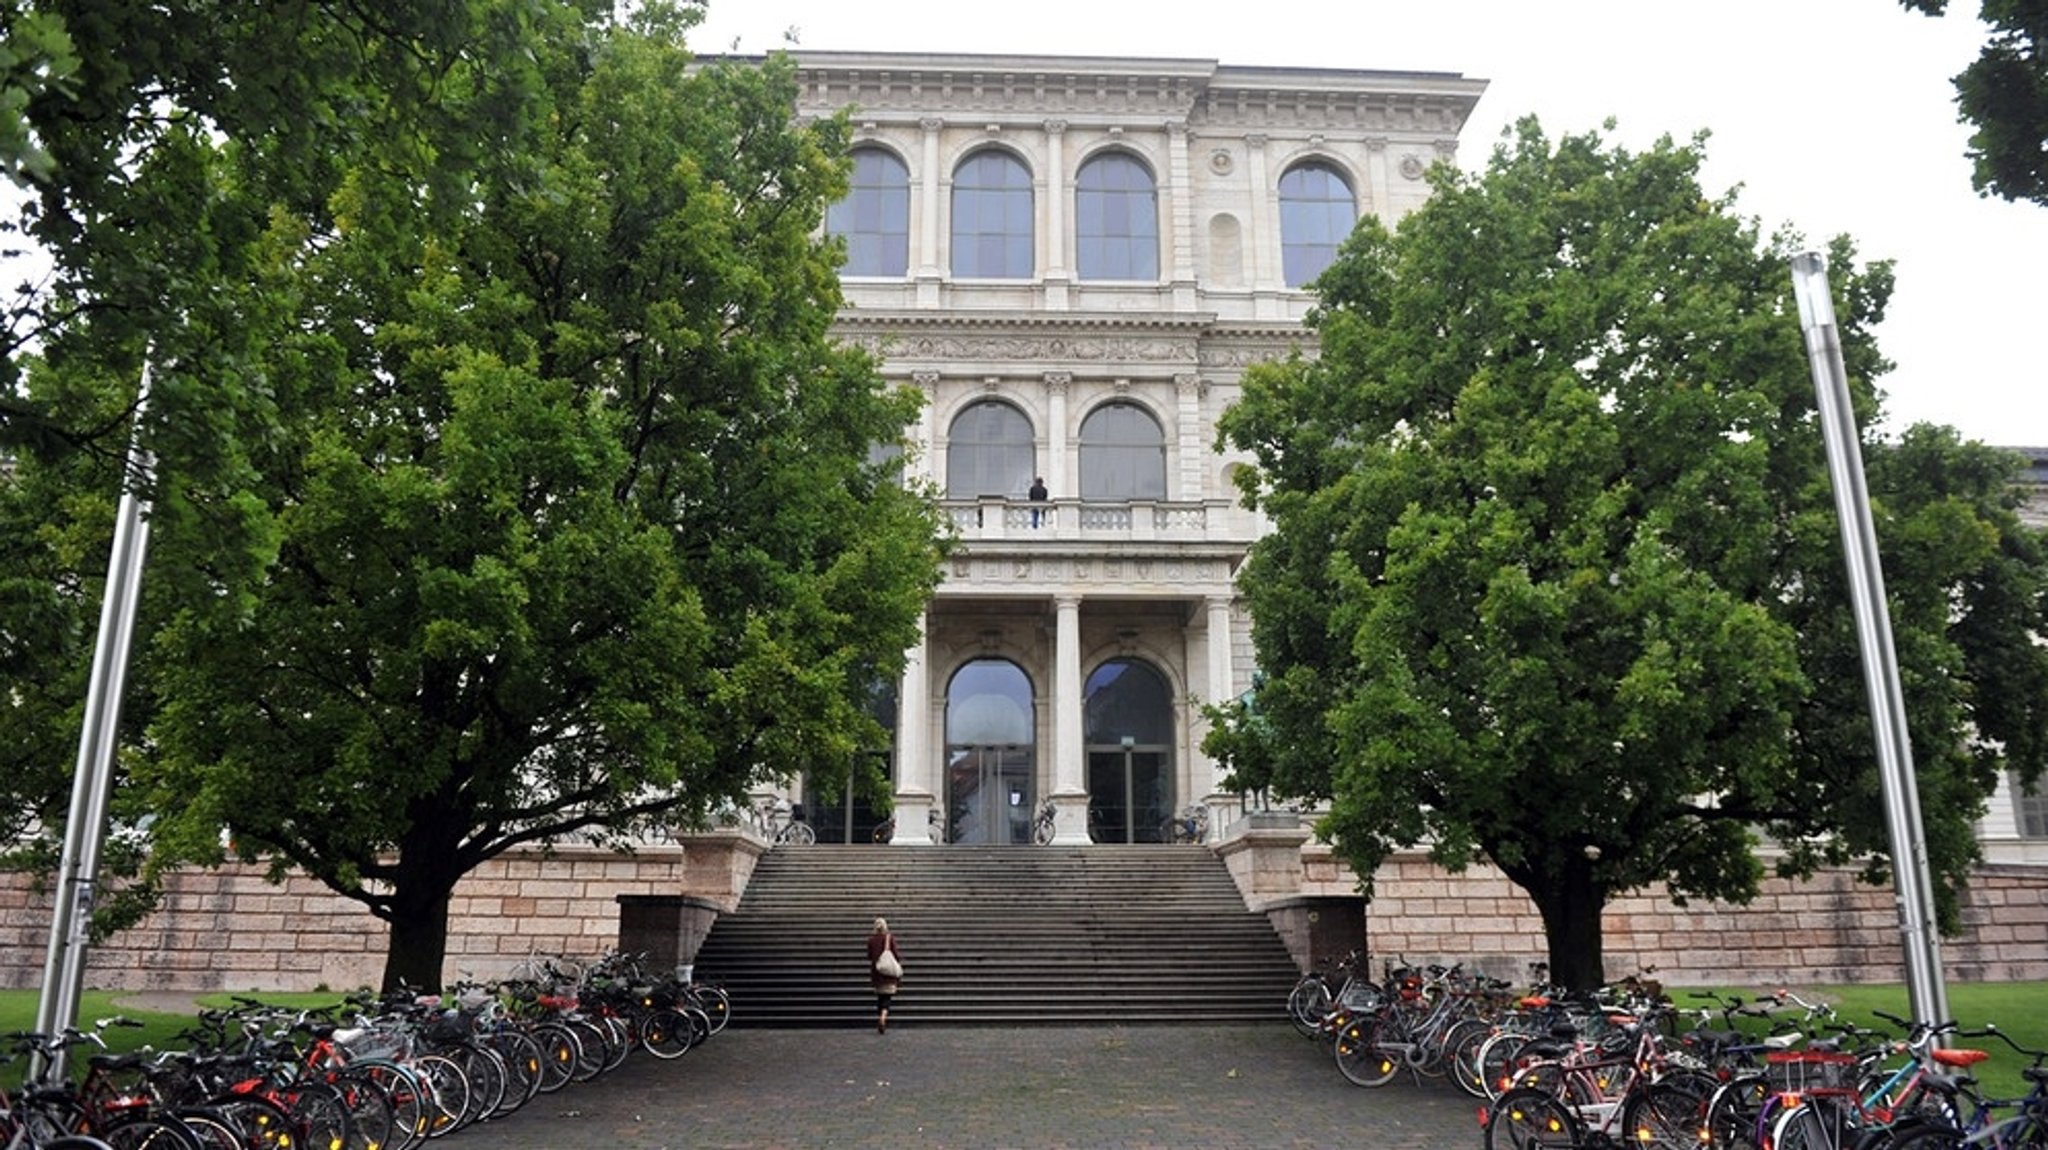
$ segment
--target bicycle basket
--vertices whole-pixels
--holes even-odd
[[[1766,1054],[1766,1081],[1772,1092],[1780,1094],[1822,1091],[1851,1091],[1855,1089],[1858,1058],[1850,1054],[1816,1051],[1783,1051]]]

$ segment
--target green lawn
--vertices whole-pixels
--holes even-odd
[[[122,1052],[144,1048],[175,1049],[183,1046],[178,1034],[197,1020],[193,1013],[166,1013],[118,1009],[114,1001],[126,992],[88,991],[82,995],[78,1019],[80,1028],[90,1030],[98,1020],[120,1017],[142,1023],[139,1027],[117,1026],[101,1030],[111,1051]],[[38,990],[0,990],[0,1036],[33,1030],[39,1005]],[[342,996],[332,993],[251,992],[241,997],[256,998],[270,1004],[302,1008],[338,1004]],[[202,1006],[226,1008],[234,1004],[237,995],[226,993],[197,996]],[[0,1069],[0,1082],[11,1088],[18,1084],[25,1064],[17,1062]],[[72,1056],[73,1067],[82,1065],[87,1051],[82,1050]]]
[[[1990,984],[1949,984],[1946,989],[1950,1011],[1964,1030],[1982,1029],[1991,1023],[2025,1049],[2048,1051],[2048,982],[2015,982]],[[1834,1005],[1840,1019],[1855,1025],[1889,1031],[1896,1029],[1873,1013],[1878,1010],[1903,1018],[1910,1017],[1908,989],[1899,984],[1791,988],[1808,1000],[1820,997]],[[2017,1097],[2029,1089],[2019,1072],[2029,1061],[1995,1037],[1974,1039],[1952,1038],[1945,1045],[1988,1050],[1993,1057],[1973,1070],[1985,1093],[1998,1097]],[[1698,1005],[1685,990],[1673,990],[1671,996],[1681,1007]],[[1753,997],[1760,992],[1754,988],[1733,988],[1725,993]]]

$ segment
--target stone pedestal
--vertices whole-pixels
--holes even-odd
[[[649,972],[681,968],[693,963],[698,949],[722,910],[718,903],[692,896],[622,895],[617,898],[619,905],[619,948],[622,953],[643,956]]]

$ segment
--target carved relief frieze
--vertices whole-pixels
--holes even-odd
[[[905,336],[872,331],[841,332],[840,339],[879,358],[901,363],[908,361],[1019,361],[1193,363],[1197,360],[1197,339],[1191,335],[1086,335],[944,334]]]

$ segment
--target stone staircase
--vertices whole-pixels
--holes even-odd
[[[778,847],[762,857],[736,910],[716,921],[694,959],[697,978],[722,984],[732,996],[734,1025],[823,1027],[873,1024],[873,1002],[863,944],[875,916],[886,917],[897,936],[907,972],[891,1021],[954,1024],[1160,1023],[1282,1019],[1297,967],[1263,915],[1249,912],[1222,862],[1206,849],[1188,846],[1009,847],[820,845]]]

